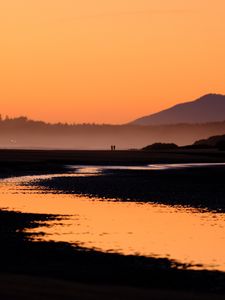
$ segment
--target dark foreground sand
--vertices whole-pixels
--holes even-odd
[[[164,259],[160,259],[112,254],[106,254],[94,251],[87,251],[78,247],[74,248],[65,243],[46,243],[40,242],[34,243],[29,240],[29,236],[23,232],[23,228],[30,228],[38,226],[38,221],[53,220],[61,216],[39,215],[0,211],[0,239],[1,243],[0,252],[1,261],[0,266],[0,299],[87,299],[225,299],[225,274],[221,272],[199,271],[188,270],[186,266]],[[4,177],[31,174],[54,173],[65,172],[64,164],[132,164],[182,162],[225,162],[225,157],[224,153],[160,153],[112,152],[72,152],[64,151],[60,152],[50,151],[0,151],[0,176]],[[120,188],[122,177],[129,177],[137,183],[137,174],[133,177],[125,172],[116,183],[117,174],[113,173],[105,177],[109,182],[103,182],[106,187],[100,195],[100,189],[95,187],[96,183],[89,182],[84,189],[85,183],[79,182],[80,193],[92,193],[102,197],[112,195],[112,186],[118,186],[117,196],[124,200],[129,196],[134,200],[140,191],[136,187],[127,195],[129,189],[125,189],[125,194],[121,195]],[[222,207],[224,191],[222,186],[224,175],[224,170],[216,168],[214,175],[204,171],[200,176],[206,176],[208,186],[211,178],[218,178],[214,180],[215,188],[218,181],[221,197],[216,206],[210,204],[208,200],[203,206],[207,205],[213,209]],[[67,185],[62,188],[61,192],[74,192],[67,180]],[[160,185],[163,174],[159,173],[159,177],[151,179],[156,184]],[[149,184],[146,174],[141,174],[146,181],[146,189]],[[198,177],[191,173],[187,183],[195,176],[195,182]],[[167,183],[166,192],[171,191],[171,186]],[[58,184],[49,188],[61,189]],[[201,191],[205,178],[199,186]],[[185,183],[185,173],[181,182]],[[180,191],[185,195],[185,188]],[[170,178],[178,178],[176,174]],[[194,202],[190,205],[200,205]],[[211,192],[206,189],[206,194]],[[162,181],[166,183],[166,177]]]
[[[149,289],[140,289],[129,287],[113,286],[107,285],[103,286],[90,284],[89,285],[60,280],[49,279],[37,277],[20,275],[0,274],[0,299],[5,300],[63,300],[75,299],[80,300],[123,300],[127,299],[136,300],[151,300],[149,299],[158,300],[201,300],[216,300],[225,299],[224,295],[206,294],[202,293],[178,291]]]

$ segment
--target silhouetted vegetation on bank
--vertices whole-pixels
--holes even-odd
[[[172,150],[180,148],[175,144],[173,143],[154,143],[154,144],[146,146],[147,147],[145,147],[141,149],[145,151],[160,150]]]
[[[182,146],[179,147],[179,146],[173,143],[154,143],[143,148],[141,149],[145,151],[160,150],[174,150],[179,148],[180,149],[190,149],[195,150],[200,149],[198,150],[205,149],[217,149],[221,151],[224,151],[225,149],[225,135],[220,135],[216,136],[213,136],[206,139],[201,139],[190,145]]]
[[[203,139],[195,142],[194,145],[196,146],[208,148],[216,148],[220,150],[225,150],[225,135],[220,135],[218,136],[214,136],[210,137],[207,139]]]

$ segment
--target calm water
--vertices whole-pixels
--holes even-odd
[[[110,201],[74,195],[52,193],[46,190],[27,185],[34,180],[49,178],[56,176],[68,176],[68,174],[59,175],[23,177],[0,180],[0,208],[24,212],[69,215],[62,220],[48,222],[52,226],[46,227],[42,226],[32,231],[46,233],[38,238],[44,240],[64,241],[78,244],[85,247],[126,254],[138,254],[157,257],[168,257],[183,263],[202,264],[203,268],[220,270],[225,271],[225,214],[209,212],[203,212],[196,209],[144,203],[122,202]],[[74,172],[71,176],[101,176],[102,169],[127,169],[128,167],[112,167],[81,166],[74,168]],[[129,167],[131,169],[161,169],[202,166],[202,164],[194,165],[187,164],[185,165],[164,165],[140,167]]]

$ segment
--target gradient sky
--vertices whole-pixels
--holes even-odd
[[[225,93],[225,0],[89,0],[8,0],[0,2],[0,36],[1,40],[0,57],[0,110],[3,115],[7,114],[11,116],[26,115],[31,118],[51,121],[113,123],[123,123],[144,115],[155,112],[178,102],[191,100],[210,92]]]

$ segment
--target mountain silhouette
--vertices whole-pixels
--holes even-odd
[[[138,119],[129,124],[136,125],[164,125],[184,123],[189,124],[199,123],[218,122],[225,120],[225,95],[215,94],[208,94],[194,101],[179,104],[174,106],[170,108],[157,113],[146,116]]]

